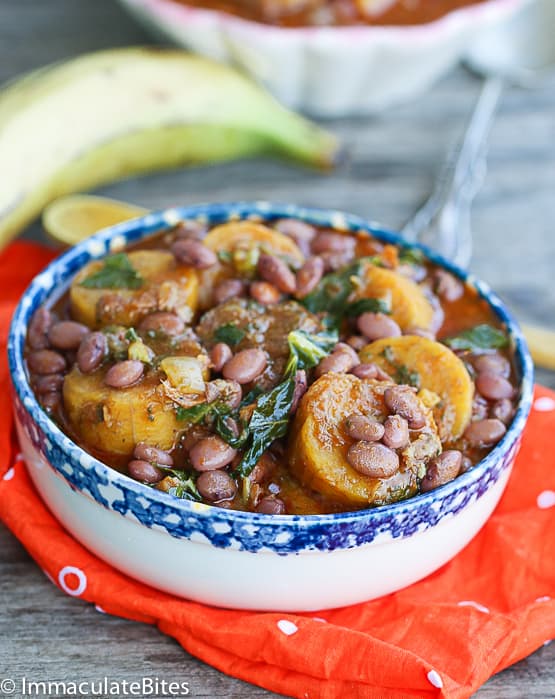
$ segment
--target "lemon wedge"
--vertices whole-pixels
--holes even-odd
[[[148,213],[147,209],[124,202],[108,198],[97,196],[76,194],[58,198],[45,208],[42,215],[42,224],[48,235],[56,241],[65,245],[72,245],[79,242],[104,228]]]

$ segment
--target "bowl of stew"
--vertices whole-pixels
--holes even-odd
[[[197,53],[234,64],[263,84],[279,99],[290,107],[327,117],[379,112],[390,106],[404,102],[420,94],[462,58],[471,53],[475,42],[486,42],[489,34],[518,16],[516,27],[526,21],[525,10],[533,0],[151,0],[120,0],[124,7],[149,30]]]
[[[435,571],[469,542],[490,516],[507,483],[530,407],[533,369],[524,339],[506,308],[488,287],[423,247],[405,245],[397,235],[353,215],[260,202],[203,205],[162,211],[108,228],[65,252],[33,280],[13,316],[8,347],[17,429],[27,468],[42,498],[62,524],[91,551],[132,577],[176,595],[220,606],[250,609],[310,610],[351,604],[395,591]]]

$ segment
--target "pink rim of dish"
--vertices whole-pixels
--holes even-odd
[[[386,25],[359,25],[334,27],[324,26],[299,27],[291,28],[260,23],[216,10],[198,8],[170,0],[124,0],[125,4],[145,9],[151,14],[160,16],[164,21],[184,25],[214,25],[215,21],[223,26],[232,26],[246,34],[264,32],[281,38],[299,36],[315,38],[324,36],[328,40],[342,41],[346,39],[350,41],[354,38],[365,39],[374,35],[384,38],[398,39],[425,40],[430,34],[447,33],[469,23],[498,20],[531,0],[487,0],[481,3],[460,8],[446,14],[433,22],[427,24],[398,26]]]

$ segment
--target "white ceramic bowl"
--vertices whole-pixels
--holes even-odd
[[[315,224],[332,226],[351,231],[367,230],[386,242],[399,242],[399,237],[361,219],[336,212],[261,203],[236,203],[204,205],[155,213],[109,228],[67,251],[34,279],[18,306],[11,325],[8,349],[18,435],[29,473],[43,499],[62,524],[92,552],[130,576],[170,593],[215,605],[237,608],[306,611],[352,604],[390,593],[426,576],[448,561],[474,537],[496,506],[508,480],[531,404],[533,367],[523,337],[502,303],[488,288],[424,248],[429,256],[475,287],[506,326],[514,348],[520,380],[520,396],[517,414],[503,439],[476,467],[436,490],[391,505],[349,513],[314,515],[268,515],[228,510],[176,498],[139,483],[101,463],[70,440],[40,408],[29,385],[23,350],[28,323],[37,306],[59,297],[77,271],[88,262],[184,219],[200,218],[214,224],[232,219],[296,217]]]
[[[190,7],[168,0],[119,0],[147,28],[179,45],[204,55],[236,65],[265,85],[277,98],[290,107],[327,117],[377,112],[391,105],[405,101],[422,92],[471,50],[474,42],[512,18],[533,0],[492,0],[455,11],[432,23],[414,26],[373,26],[282,28],[246,20],[221,12]]]

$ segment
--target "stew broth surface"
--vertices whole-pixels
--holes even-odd
[[[40,308],[29,326],[26,355],[32,385],[42,406],[73,440],[102,461],[156,489],[221,507],[284,514],[348,511],[393,502],[442,485],[476,464],[503,435],[514,414],[518,385],[506,335],[488,305],[471,288],[425,259],[419,251],[384,244],[362,232],[354,236],[288,219],[261,224],[243,220],[209,228],[197,221],[186,221],[102,261],[88,263],[53,309]]]

